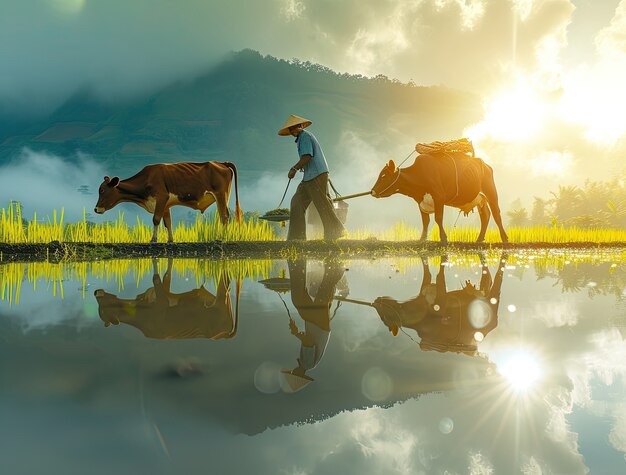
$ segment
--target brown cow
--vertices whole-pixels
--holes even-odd
[[[155,259],[153,262],[153,287],[138,295],[133,299],[122,299],[101,289],[96,290],[94,294],[98,303],[99,316],[106,326],[124,323],[136,327],[148,338],[163,339],[177,339],[204,338],[216,340],[234,337],[237,331],[238,319],[238,304],[234,318],[230,296],[230,279],[224,274],[220,276],[217,286],[217,295],[213,295],[203,287],[179,294],[170,293],[172,260],[169,258],[167,270],[161,282]],[[237,285],[237,300],[239,293],[239,285]]]
[[[481,223],[481,227],[477,242],[483,242],[491,212],[498,227],[503,242],[508,242],[508,237],[503,227],[492,168],[479,158],[460,153],[451,152],[433,155],[420,154],[413,164],[405,168],[398,168],[392,160],[385,165],[371,191],[372,196],[379,198],[387,197],[399,192],[414,199],[419,205],[423,226],[421,240],[426,240],[430,218],[430,212],[434,211],[435,220],[439,227],[441,243],[446,244],[448,239],[443,226],[443,205],[459,208],[467,214],[474,207],[478,207]],[[433,210],[427,208],[428,200],[432,200]]]
[[[101,214],[122,202],[133,202],[153,214],[154,231],[151,242],[156,242],[158,227],[162,218],[168,233],[168,243],[173,241],[171,222],[170,207],[177,205],[183,205],[203,212],[215,201],[222,224],[229,222],[230,214],[228,206],[233,175],[235,183],[236,204],[235,219],[240,222],[242,213],[239,205],[237,185],[237,170],[234,163],[210,161],[208,162],[185,162],[169,164],[155,164],[146,166],[133,177],[123,180],[106,176],[99,188],[99,198],[94,211]]]
[[[503,273],[507,255],[503,254],[498,264],[496,275],[493,281],[488,267],[484,261],[484,257],[480,255],[483,271],[479,288],[474,287],[468,280],[461,290],[448,291],[446,287],[445,274],[445,256],[443,258],[435,284],[430,283],[432,279],[427,262],[423,261],[424,271],[422,283],[419,295],[411,300],[400,302],[389,297],[379,297],[372,304],[385,324],[393,335],[397,335],[400,328],[404,327],[414,329],[421,339],[420,348],[424,350],[448,351],[473,355],[477,354],[477,343],[497,326],[501,287],[503,278]]]

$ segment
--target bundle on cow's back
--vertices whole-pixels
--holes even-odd
[[[371,191],[372,197],[381,198],[400,193],[412,198],[418,203],[423,225],[421,240],[426,240],[431,213],[435,213],[435,220],[439,227],[441,242],[446,244],[447,236],[443,227],[443,206],[450,206],[458,208],[466,213],[475,208],[480,214],[481,226],[477,241],[483,242],[491,213],[499,229],[502,242],[509,242],[503,226],[493,174],[493,169],[482,160],[474,155],[474,148],[467,138],[449,142],[433,142],[429,144],[417,143],[416,148],[418,155],[413,164],[405,168],[398,168],[392,160],[385,165]]]
[[[133,202],[153,214],[154,233],[150,242],[156,242],[158,227],[162,218],[168,233],[168,243],[173,241],[170,210],[172,206],[180,205],[199,210],[203,213],[215,201],[222,224],[227,224],[231,218],[228,206],[232,182],[234,177],[236,202],[235,219],[239,222],[243,216],[239,203],[237,169],[234,163],[210,161],[206,162],[184,162],[169,164],[158,164],[148,165],[135,175],[125,180],[115,177],[111,178],[106,175],[99,189],[99,198],[94,211],[101,214],[122,202]]]

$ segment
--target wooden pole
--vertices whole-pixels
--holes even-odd
[[[334,297],[335,300],[343,302],[352,303],[360,305],[372,306],[374,305],[370,302],[353,299],[346,298],[336,296],[338,297]]]
[[[334,202],[336,202],[354,198],[362,196],[371,195],[371,191],[366,191],[368,192],[363,192],[355,194],[343,196],[339,196],[339,197],[333,199]]]

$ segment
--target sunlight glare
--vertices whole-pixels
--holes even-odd
[[[84,8],[85,4],[85,0],[49,0],[52,5],[58,10],[70,14],[75,14],[80,12]]]
[[[524,392],[532,388],[542,375],[542,371],[540,363],[535,356],[525,351],[521,351],[509,355],[499,366],[499,371],[507,380],[514,390],[520,392]]]
[[[546,117],[546,106],[530,86],[520,82],[514,89],[500,93],[487,103],[485,116],[482,122],[468,129],[465,134],[475,140],[484,137],[492,137],[499,140],[508,141],[520,141],[527,140],[541,130]]]

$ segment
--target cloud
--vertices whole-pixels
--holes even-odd
[[[97,198],[95,193],[105,174],[100,164],[86,156],[80,154],[70,159],[28,149],[24,149],[21,154],[0,168],[3,184],[0,188],[0,207],[7,207],[10,201],[20,201],[23,211],[23,217],[30,221],[37,212],[37,220],[51,217],[55,209],[60,217],[63,208],[66,223],[82,220],[84,209],[88,213],[93,209]]]
[[[338,71],[372,75],[383,74],[407,81],[412,78],[419,84],[442,84],[465,89],[481,90],[493,86],[512,65],[531,69],[537,62],[537,48],[549,38],[557,38],[560,45],[573,9],[571,1],[533,2],[489,2],[485,0],[393,0],[382,2],[375,0],[349,0],[342,2],[327,0],[261,0],[254,2],[223,0],[187,0],[155,3],[149,0],[95,2],[83,0],[0,0],[0,7],[4,13],[0,18],[0,59],[4,72],[0,80],[0,111],[48,111],[78,88],[91,88],[106,100],[118,100],[149,92],[172,81],[193,76],[207,69],[229,51],[251,48],[282,58],[297,58],[321,63]]]

